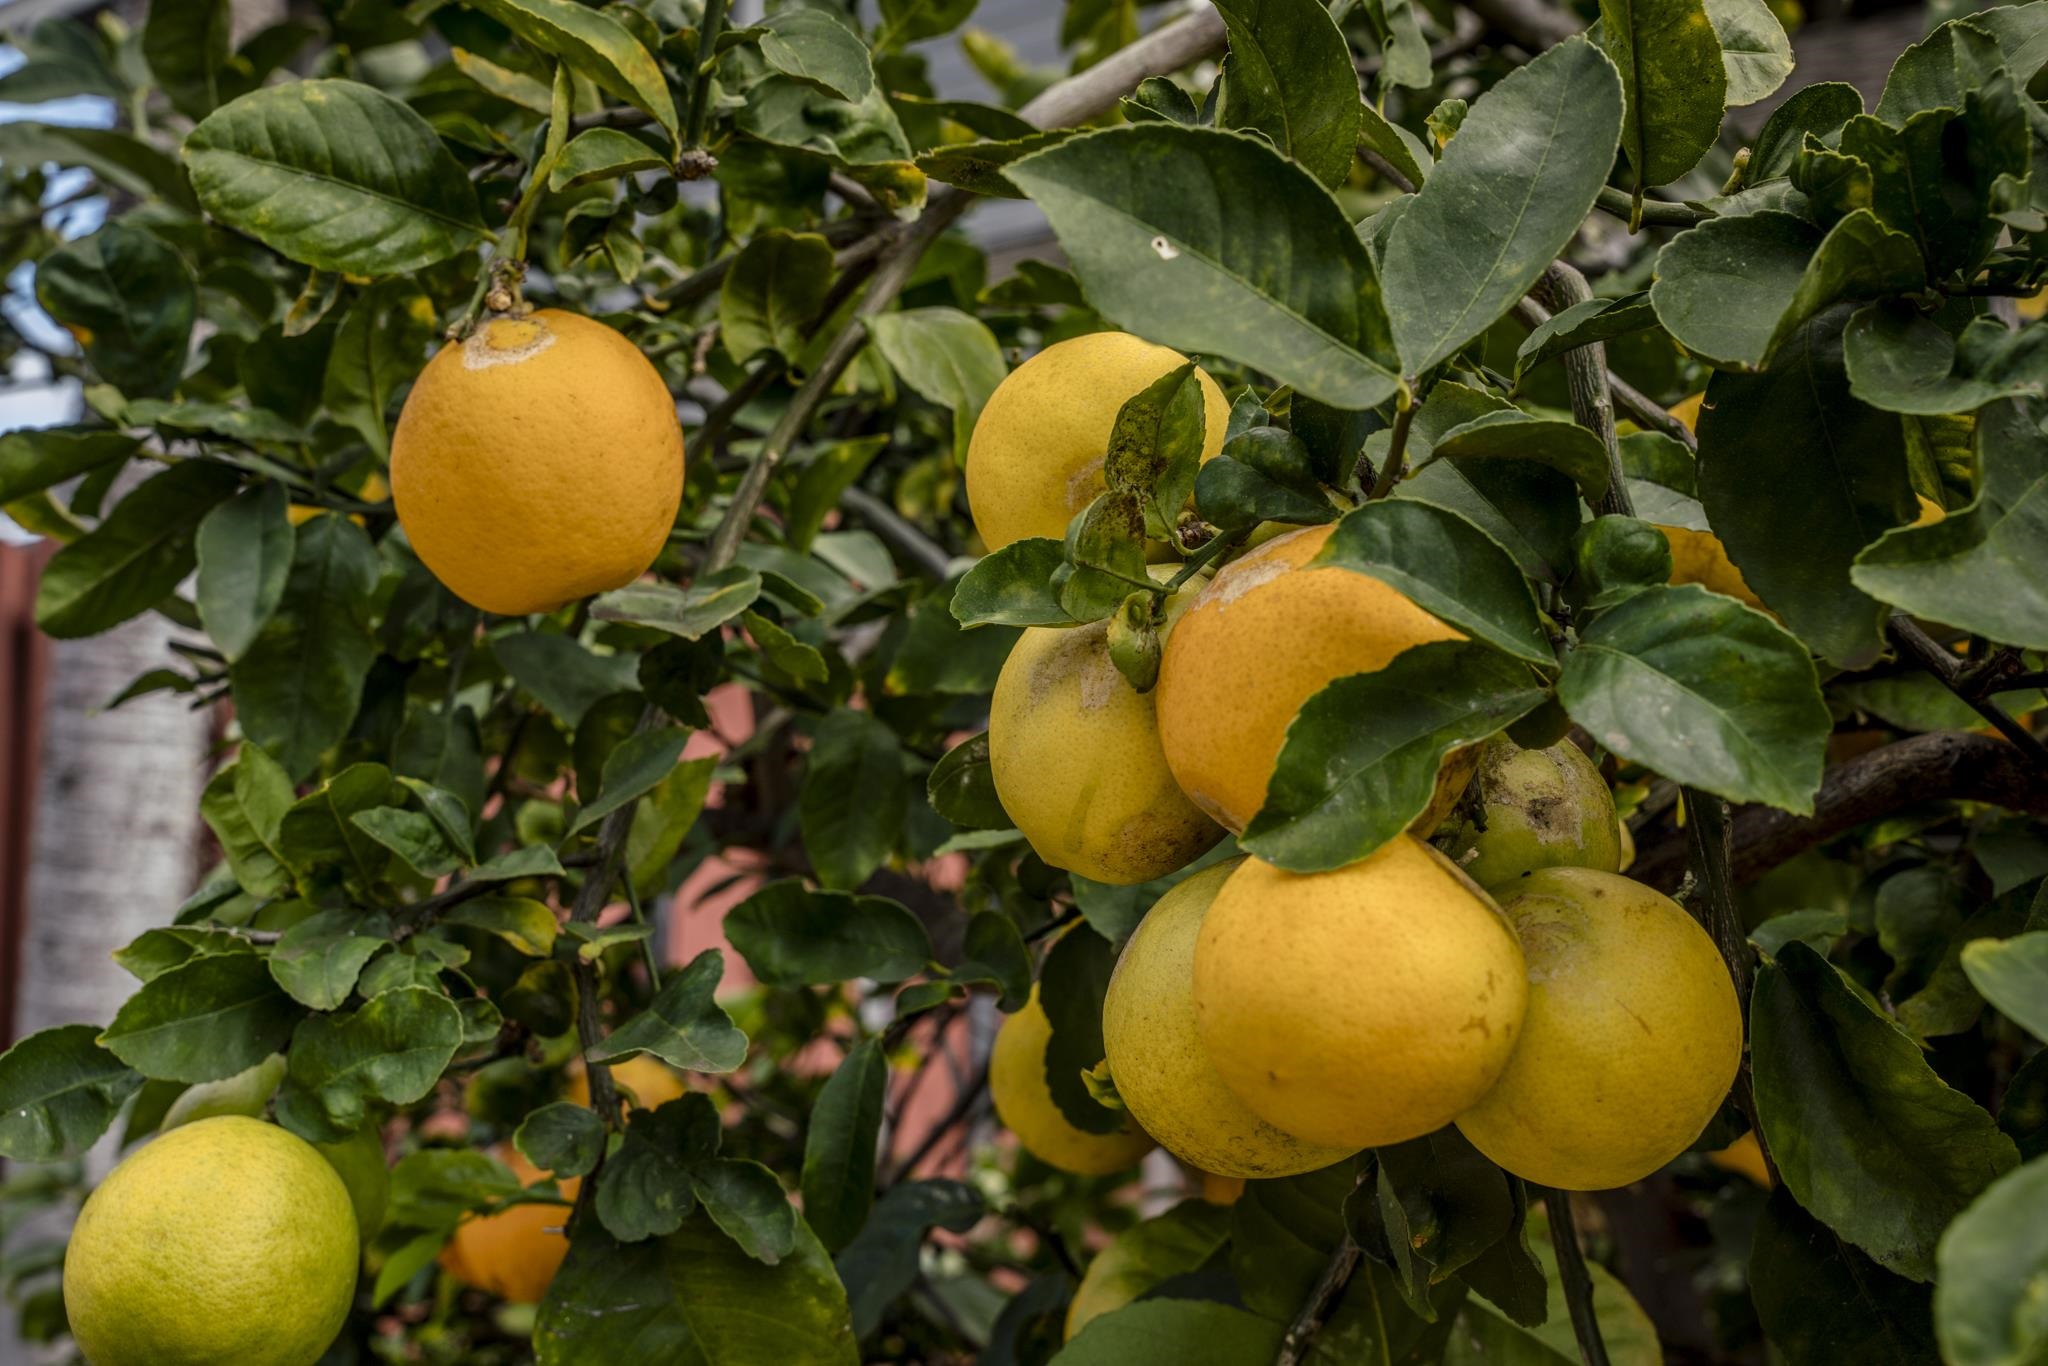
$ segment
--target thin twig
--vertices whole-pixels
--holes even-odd
[[[1586,1366],[1609,1366],[1609,1359],[1593,1304],[1593,1287],[1579,1242],[1568,1193],[1549,1189],[1545,1194],[1545,1203],[1549,1213],[1549,1224],[1563,1291],[1582,1358]]]
[[[1362,1259],[1362,1251],[1347,1231],[1332,1252],[1317,1282],[1286,1331],[1274,1360],[1274,1366],[1296,1366],[1305,1359],[1338,1300],[1356,1272]]]
[[[883,540],[938,579],[945,580],[955,557],[914,525],[902,517],[882,499],[856,486],[847,488],[841,497],[841,503]]]
[[[1993,726],[2036,766],[2048,773],[2048,745],[1997,704],[1961,684],[1964,666],[1961,660],[1945,649],[1905,614],[1891,617],[1887,627],[1887,635],[1898,649],[1934,677]]]
[[[878,1183],[884,1188],[901,1183],[923,1162],[946,1134],[971,1116],[976,1109],[987,1100],[988,1063],[984,1061],[966,1085],[961,1087],[949,1109],[938,1119],[913,1151],[893,1166],[890,1173]]]
[[[1368,499],[1381,499],[1390,495],[1405,471],[1405,450],[1419,404],[1415,399],[1412,384],[1404,379],[1399,392],[1395,422],[1392,429],[1388,453],[1384,464],[1367,495]]]
[[[1646,198],[1641,201],[1640,226],[1690,227],[1719,216],[1712,211],[1687,204]],[[1603,187],[1598,193],[1597,204],[1599,208],[1626,220],[1631,219],[1633,206],[1630,194],[1611,187]]]
[[[1599,437],[1606,455],[1609,475],[1607,488],[1596,510],[1603,515],[1633,516],[1633,507],[1621,463],[1614,419],[1614,405],[1602,341],[1593,341],[1569,350],[1562,357],[1574,419]],[[1537,288],[1553,315],[1594,298],[1584,275],[1563,260],[1552,261]]]

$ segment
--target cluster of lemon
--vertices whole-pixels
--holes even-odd
[[[1252,857],[1218,863],[1182,880],[1152,907],[1121,953],[1103,1008],[1106,1061],[1127,1119],[1106,1136],[1072,1125],[1054,1102],[1045,1070],[1050,1024],[1037,999],[1004,1023],[990,1077],[999,1114],[1028,1150],[1054,1165],[1087,1175],[1119,1171],[1158,1143],[1204,1173],[1266,1179],[1320,1168],[1365,1148],[1411,1140],[1452,1123],[1503,1168],[1546,1186],[1594,1190],[1637,1181],[1685,1150],[1712,1118],[1738,1071],[1742,1023],[1731,981],[1708,935],[1673,901],[1620,875],[1625,836],[1600,771],[1570,743],[1523,751],[1504,738],[1453,753],[1428,809],[1394,842],[1353,865],[1301,876]],[[995,689],[988,733],[994,780],[1005,810],[1044,861],[1101,882],[1132,885],[1173,873],[1252,820],[1300,706],[1337,677],[1382,669],[1404,649],[1461,635],[1379,579],[1311,562],[1330,534],[1327,525],[1268,538],[1167,603],[1157,689],[1139,694],[1111,662],[1106,623],[1025,631]],[[1097,334],[1054,345],[1015,371],[992,397],[972,438],[966,479],[977,527],[991,551],[1022,536],[1056,536],[1102,490],[1101,458],[1121,404],[1184,358],[1122,334]],[[1203,375],[1210,414],[1206,460],[1222,446],[1222,396]]]

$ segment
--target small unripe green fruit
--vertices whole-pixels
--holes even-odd
[[[1619,824],[1610,791],[1596,766],[1569,740],[1541,749],[1525,750],[1502,735],[1487,743],[1469,791],[1435,841],[1445,854],[1479,885],[1493,890],[1540,868],[1567,866],[1617,872],[1621,853]]]

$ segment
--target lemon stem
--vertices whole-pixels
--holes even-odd
[[[1544,1195],[1561,1284],[1575,1334],[1585,1366],[1609,1366],[1609,1359],[1593,1304],[1593,1288],[1578,1238],[1568,1193],[1550,1189]]]

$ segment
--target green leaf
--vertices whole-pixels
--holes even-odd
[[[193,206],[192,192],[178,163],[141,139],[115,130],[20,121],[0,125],[0,160],[12,166],[32,166],[47,162],[90,170],[107,184],[143,199],[159,199],[184,210]]]
[[[554,192],[660,168],[666,165],[666,158],[650,145],[629,133],[613,128],[597,127],[588,129],[571,138],[549,170],[549,189]]]
[[[535,696],[550,713],[574,730],[594,704],[607,696],[638,691],[638,659],[630,653],[598,655],[567,635],[524,631],[497,637],[491,642],[493,654],[517,683]]]
[[[1791,42],[1779,18],[1763,0],[1706,0],[1705,12],[1718,38],[1725,77],[1726,103],[1730,108],[1751,105],[1775,93],[1792,73],[1795,64]]]
[[[0,436],[0,505],[4,505],[129,458],[140,448],[140,439],[121,432],[98,429],[55,427],[21,429]]]
[[[941,36],[955,29],[974,11],[978,0],[880,0],[881,27],[874,44],[879,49],[898,47],[917,41]]]
[[[469,809],[463,799],[444,789],[413,777],[401,777],[398,782],[415,796],[458,856],[462,864],[474,863],[475,858]]]
[[[2048,931],[2039,930],[2002,940],[1980,939],[1962,948],[1961,961],[1968,978],[1987,1002],[2040,1039],[2048,1039]]]
[[[1799,328],[1768,373],[1753,377],[1722,373],[1711,380],[1699,425],[1699,492],[1710,522],[1748,585],[1801,639],[1831,661],[1848,668],[1868,664],[1881,649],[1884,608],[1852,580],[1852,566],[1864,548],[1889,529],[1911,520],[1914,508],[1898,420],[1851,398],[1841,363],[1840,330],[1846,310],[1836,309]],[[1754,496],[1761,486],[1774,491],[1769,499]]]
[[[1382,58],[1379,85],[1382,96],[1390,85],[1417,88],[1429,86],[1433,78],[1431,50],[1421,28],[1418,16],[1419,7],[1410,0],[1365,0],[1364,12]]]
[[[603,89],[653,117],[674,145],[680,146],[677,115],[662,69],[629,29],[608,15],[569,0],[467,0],[472,6],[509,27],[516,36],[563,61]]]
[[[1097,310],[1128,330],[1186,353],[1215,353],[1260,370],[1316,399],[1344,408],[1369,408],[1391,396],[1396,386],[1391,343],[1366,249],[1337,205],[1313,178],[1258,139],[1222,131],[1148,122],[1079,136],[1016,161],[1008,173],[1044,210]],[[1213,196],[1187,194],[1188,185],[1231,185],[1228,213]]]
[[[902,981],[924,970],[934,955],[924,924],[904,906],[887,898],[807,889],[799,879],[786,879],[761,889],[725,915],[726,936],[762,984],[769,986],[828,985],[864,977],[887,983]]]
[[[671,863],[703,810],[718,762],[716,755],[708,755],[681,762],[647,794],[647,802],[636,811],[626,846],[626,867],[634,885],[646,897],[661,887]]]
[[[1888,411],[1930,416],[1970,412],[2003,398],[2048,398],[2048,328],[2031,327],[2015,332],[1990,319],[1972,319],[1958,338],[1902,301],[1875,303],[1856,312],[1843,336],[1844,363],[1854,397]]]
[[[38,263],[35,274],[37,303],[78,341],[94,371],[130,396],[165,394],[175,387],[184,372],[197,313],[197,292],[190,272],[178,253],[155,233],[116,222],[57,248]]]
[[[1437,459],[1523,459],[1549,466],[1572,479],[1588,503],[1597,503],[1606,491],[1610,477],[1607,455],[1600,439],[1590,430],[1566,419],[1533,417],[1512,409],[1482,415],[1440,434],[1429,454],[1414,467],[1418,469]]]
[[[1057,1357],[1062,1366],[1125,1366],[1137,1362],[1172,1362],[1182,1366],[1239,1366],[1245,1362],[1269,1360],[1278,1352],[1285,1326],[1229,1305],[1203,1300],[1160,1298],[1136,1302],[1091,1320]]]
[[[1961,108],[1968,92],[1977,87],[2005,61],[1999,40],[1967,17],[1943,24],[1897,57],[1889,73],[1875,115],[1893,125],[1903,126],[1914,114],[1930,110]],[[2023,83],[2031,73],[2016,73]]]
[[[1225,0],[1219,6],[1229,34],[1229,55],[1225,66],[1217,118],[1222,127],[1257,131],[1332,190],[1345,182],[1351,168],[1360,123],[1358,79],[1344,36],[1320,0]]]
[[[1751,1008],[1756,1099],[1763,1136],[1791,1193],[1809,1210],[1888,1269],[1914,1280],[1929,1280],[1935,1272],[1935,1244],[1942,1230],[1989,1182],[2018,1163],[2013,1143],[1971,1099],[1945,1085],[1903,1030],[1879,1013],[1860,990],[1804,943],[1792,942],[1760,969]]]
[[[761,24],[760,54],[774,70],[852,103],[864,99],[875,82],[867,47],[850,27],[829,11],[792,8],[767,16]]]
[[[888,858],[903,831],[910,805],[903,750],[895,732],[870,712],[838,708],[816,725],[799,803],[799,815],[805,844],[819,881],[827,888],[857,888]]]
[[[719,1135],[717,1118],[707,1097],[692,1095],[668,1102],[654,1110],[636,1110],[629,1116],[624,1140],[607,1164],[605,1176],[598,1188],[595,1210],[606,1231],[622,1241],[632,1242],[674,1234],[697,1205],[691,1177],[695,1164],[715,1151]]]
[[[217,839],[238,884],[253,896],[275,896],[289,889],[292,882],[282,840],[283,823],[295,800],[290,775],[258,745],[243,743],[236,759],[215,772],[200,800],[200,812]]]
[[[752,1258],[708,1220],[692,1218],[668,1238],[620,1245],[598,1229],[580,1230],[540,1309],[533,1340],[540,1366],[579,1366],[594,1361],[803,1363],[807,1366],[855,1366],[860,1359],[848,1315],[846,1295],[821,1244],[799,1220],[792,1254],[771,1267]]]
[[[80,1155],[100,1138],[128,1098],[141,1087],[144,1079],[96,1041],[97,1030],[91,1025],[77,1024],[49,1028],[26,1036],[0,1055],[0,1155],[17,1162],[47,1162]]]
[[[1506,77],[1479,99],[1440,162],[1391,231],[1382,270],[1386,304],[1402,366],[1415,375],[1449,357],[1506,313],[1530,289],[1576,233],[1606,181],[1609,150],[1620,141],[1623,99],[1620,79],[1608,58],[1583,37],[1572,37]]]
[[[389,458],[388,414],[393,396],[419,372],[434,340],[432,305],[410,279],[387,280],[362,294],[349,309],[335,333],[322,380],[322,401],[333,419],[358,432],[380,460]]]
[[[640,732],[625,738],[605,759],[601,786],[595,798],[581,810],[568,832],[572,835],[594,826],[606,816],[633,803],[673,773],[691,733],[685,727],[667,726]]]
[[[774,352],[786,358],[798,358],[806,343],[805,327],[820,313],[833,276],[833,249],[822,235],[774,231],[755,236],[739,251],[721,284],[718,309],[721,341],[729,356],[744,364],[763,352]]]
[[[1649,589],[1596,616],[1582,634],[1580,646],[1566,660],[1557,695],[1575,721],[1586,728],[1597,744],[1674,780],[1737,801],[1759,801],[1799,814],[1808,814],[1821,781],[1831,723],[1807,650],[1765,615],[1694,585]]]
[[[287,498],[282,484],[268,480],[217,506],[199,525],[195,544],[198,572],[195,599],[200,618],[218,648],[231,663],[246,651],[281,601],[294,548],[294,535],[287,517]]]
[[[615,1062],[639,1052],[649,1052],[683,1070],[721,1073],[735,1070],[746,1057],[747,1037],[715,1003],[714,995],[723,971],[722,954],[716,949],[706,949],[681,971],[669,975],[649,1007],[620,1027],[594,1055],[596,1062]]]
[[[749,1160],[722,1158],[694,1165],[688,1175],[697,1198],[714,1223],[748,1255],[765,1264],[774,1266],[795,1251],[799,1218],[774,1174],[762,1164]]]
[[[345,735],[356,714],[365,680],[378,652],[370,630],[371,598],[379,577],[378,555],[365,532],[343,518],[323,515],[299,527],[283,600],[254,642],[230,670],[235,702],[244,733],[278,759],[288,773],[300,776],[313,768],[322,753]]]
[[[1277,426],[1254,426],[1230,438],[1216,457],[1201,464],[1193,480],[1195,501],[1199,515],[1224,535],[1233,535],[1267,521],[1295,524],[1321,524],[1335,519],[1337,512],[1319,482],[1311,452],[1301,439]]]
[[[823,445],[815,450],[810,460],[796,474],[786,515],[785,534],[792,549],[809,552],[827,514],[834,510],[845,492],[889,444],[888,434],[877,434]]]
[[[687,641],[696,641],[749,608],[761,593],[762,583],[759,573],[736,564],[698,577],[685,590],[666,584],[636,584],[600,595],[592,602],[591,615],[598,620],[622,622],[665,631]]]
[[[990,395],[1009,373],[993,334],[980,320],[950,307],[928,307],[884,313],[867,320],[870,336],[887,361],[911,388],[928,400],[954,411],[955,454],[964,460],[968,437]]]
[[[462,1020],[455,1003],[437,990],[410,985],[378,994],[350,1015],[322,1014],[306,1019],[294,1036],[288,1058],[288,1084],[314,1097],[330,1118],[347,1128],[359,1124],[366,1100],[374,1098],[400,1105],[411,1105],[430,1092],[464,1040]]]
[[[594,1169],[606,1146],[606,1131],[602,1117],[589,1107],[564,1101],[546,1104],[526,1115],[513,1135],[514,1146],[536,1167],[559,1178],[582,1177]]]
[[[1165,1283],[1197,1272],[1223,1247],[1229,1232],[1229,1210],[1201,1199],[1188,1199],[1161,1214],[1128,1227],[1089,1261],[1084,1288],[1076,1292],[1076,1305],[1069,1316],[1076,1332],[1100,1316],[1138,1299]]]
[[[245,1070],[283,1048],[303,1012],[279,987],[262,958],[244,953],[199,956],[150,980],[125,1002],[98,1040],[105,1048],[146,1077],[192,1083],[218,1080]]]
[[[1594,298],[1567,308],[1530,331],[1517,350],[1515,376],[1518,381],[1532,369],[1565,352],[1595,342],[1602,342],[1656,325],[1656,318],[1647,293],[1637,293],[1617,298]]]
[[[909,164],[913,151],[881,85],[873,86],[860,101],[846,101],[820,91],[810,83],[782,76],[769,76],[749,88],[746,105],[736,112],[735,124],[743,133],[781,147],[818,153],[849,169],[901,167],[913,179],[920,173]]]
[[[2048,648],[2048,585],[2034,569],[2048,552],[2048,443],[2027,406],[2013,401],[1996,403],[1978,415],[1975,438],[1979,475],[1977,500],[1937,524],[1891,530],[1858,556],[1850,573],[1857,587],[1896,607],[2027,648]]]
[[[1839,82],[1824,82],[1808,86],[1794,93],[1774,110],[1756,137],[1742,183],[1752,185],[1791,174],[1807,134],[1823,140],[1839,133],[1846,121],[1863,113],[1862,98],[1853,86]]]
[[[220,103],[229,61],[232,13],[228,0],[158,0],[150,5],[141,36],[141,50],[152,74],[177,111],[194,120],[201,120]]]
[[[1046,1084],[1062,1116],[1076,1128],[1095,1134],[1115,1134],[1127,1120],[1123,1112],[1101,1104],[1087,1085],[1083,1075],[1104,1059],[1102,1005],[1117,954],[1103,935],[1078,929],[1060,936],[1046,955],[1040,976],[1040,1002],[1050,1021],[1051,1036],[1046,1046],[1044,1066]]]
[[[1360,137],[1363,145],[1382,156],[1414,186],[1421,186],[1434,166],[1434,158],[1422,141],[1404,127],[1390,121],[1371,104],[1362,104]]]
[[[1061,605],[1052,575],[1066,562],[1064,544],[1049,538],[1024,538],[980,559],[961,579],[950,602],[952,614],[965,628],[986,625],[1017,626],[1063,626],[1076,624]]]
[[[113,70],[100,35],[93,28],[75,20],[46,17],[25,32],[18,29],[9,38],[27,60],[0,79],[0,99],[10,103],[38,103],[84,95],[96,95],[115,100],[127,99],[131,91]]]
[[[367,900],[389,863],[389,853],[349,820],[353,814],[391,801],[393,794],[391,771],[379,763],[353,764],[290,806],[277,826],[275,841],[281,858],[302,886],[320,886],[323,871],[336,871],[343,885]],[[288,800],[290,786],[281,769],[272,766]]]
[[[1537,707],[1548,695],[1526,665],[1470,642],[1439,642],[1406,650],[1384,669],[1338,679],[1309,699],[1289,728],[1262,807],[1243,834],[1242,847],[1268,861],[1296,872],[1323,871],[1363,859],[1405,829],[1429,805],[1443,760],[1453,750],[1488,737]]]
[[[116,963],[140,981],[146,982],[194,958],[219,953],[255,953],[255,946],[241,937],[225,931],[207,930],[184,926],[168,926],[148,930],[111,955]]]
[[[1659,320],[1685,348],[1726,369],[1763,370],[1803,325],[1829,305],[1845,298],[1861,299],[1924,288],[1925,271],[1918,248],[1909,237],[1888,228],[1868,209],[1857,209],[1825,232],[1792,214],[1769,211],[1710,220],[1673,238],[1658,258],[1658,278],[1650,294]]]
[[[1879,1366],[1916,1366],[1935,1358],[1933,1327],[1926,1289],[1886,1270],[1807,1213],[1783,1188],[1773,1192],[1758,1223],[1750,1263],[1750,1292],[1759,1320],[1790,1366],[1828,1366],[1847,1359]]]
[[[1520,1325],[1484,1299],[1468,1298],[1451,1333],[1451,1349],[1444,1355],[1444,1366],[1575,1366],[1582,1360],[1543,1210],[1531,1211],[1531,1243],[1544,1296],[1544,1309],[1536,1325]],[[1591,1301],[1612,1366],[1662,1366],[1664,1359],[1656,1325],[1621,1282],[1596,1261],[1587,1266],[1592,1288]]]
[[[154,606],[172,593],[195,565],[195,530],[205,514],[236,491],[240,477],[226,467],[191,459],[160,472],[134,489],[90,532],[60,549],[43,570],[36,598],[36,622],[43,631],[63,640],[102,632]]]
[[[852,1240],[863,1226],[873,1205],[878,1137],[888,1079],[888,1066],[878,1039],[868,1038],[858,1041],[827,1079],[808,1117],[801,1180],[805,1217],[828,1250],[837,1250]]]
[[[424,814],[387,806],[377,806],[352,813],[348,818],[350,824],[402,860],[416,872],[429,879],[437,879],[455,871],[463,863],[436,821]]]
[[[200,202],[209,214],[291,259],[322,270],[361,275],[406,274],[471,249],[486,236],[470,180],[428,124],[405,104],[369,86],[342,80],[300,80],[256,90],[211,113],[187,136],[182,153]]]
[[[948,751],[933,768],[927,782],[927,796],[935,812],[953,824],[969,829],[1002,830],[1010,827],[1010,819],[1000,804],[993,781],[987,733],[983,732],[968,738]]]
[[[1716,140],[1728,98],[1722,46],[1702,0],[1601,0],[1602,44],[1621,75],[1625,105],[1621,145],[1635,171],[1639,190],[1669,183],[1689,173]]]
[[[984,1216],[986,1206],[979,1190],[955,1180],[924,1180],[899,1183],[882,1196],[859,1235],[837,1255],[836,1266],[849,1298],[854,1333],[863,1339],[877,1328],[889,1306],[913,1284],[919,1273],[920,1249],[928,1232],[936,1227],[963,1234]]]
[[[294,999],[313,1010],[330,1011],[342,1005],[354,991],[359,974],[372,956],[390,942],[391,924],[384,914],[339,909],[319,911],[285,930],[268,960],[271,976]]]
[[[1505,1237],[1519,1235],[1516,1203],[1505,1174],[1482,1156],[1454,1126],[1447,1126],[1433,1134],[1378,1150],[1379,1166],[1373,1194],[1405,1299],[1424,1318],[1434,1317],[1428,1287],[1446,1281]]]
[[[530,957],[547,958],[552,952],[559,929],[555,913],[544,903],[528,898],[492,894],[463,902],[441,917],[445,923],[469,926],[495,935],[518,952]]]
[[[2037,1159],[1999,1179],[1962,1213],[1944,1233],[1938,1247],[1939,1274],[1935,1292],[1936,1325],[1944,1361],[1959,1366],[2000,1366],[2037,1360],[2048,1350],[2048,1327],[2038,1310],[2041,1287],[2048,1270],[2048,1160]]]

